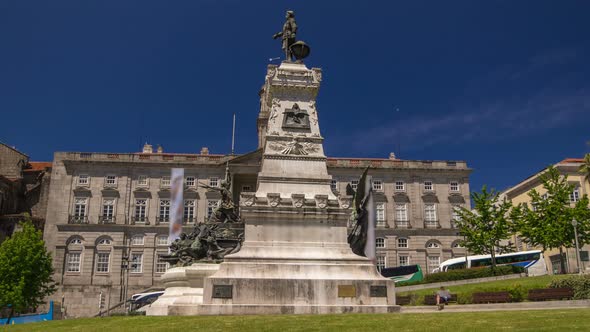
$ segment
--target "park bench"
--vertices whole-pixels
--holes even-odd
[[[573,297],[574,293],[573,289],[569,288],[548,288],[546,289],[537,289],[529,290],[528,295],[528,299],[531,301],[559,300],[567,299],[571,299]]]
[[[425,295],[424,300],[424,304],[427,305],[436,305],[436,295]],[[451,296],[448,302],[457,302],[457,294],[450,294]]]
[[[411,296],[396,296],[396,305],[407,305],[411,303]]]
[[[509,292],[504,291],[502,292],[483,292],[473,293],[472,298],[472,303],[476,304],[491,303],[503,303],[510,302],[511,298]]]

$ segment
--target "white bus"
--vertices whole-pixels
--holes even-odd
[[[498,266],[505,265],[513,265],[520,266],[526,269],[529,276],[547,275],[547,267],[541,250],[533,250],[531,251],[526,251],[496,255],[496,263]],[[444,272],[457,269],[484,267],[491,265],[491,255],[475,255],[471,256],[455,258],[447,260],[441,263],[438,268],[434,269],[431,273]]]

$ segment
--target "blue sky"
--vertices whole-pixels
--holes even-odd
[[[465,159],[474,170],[470,183],[473,191],[485,184],[500,190],[514,184],[542,168],[568,157],[580,157],[590,149],[584,143],[590,140],[590,1],[212,1],[195,0],[179,1],[6,1],[0,3],[0,123],[0,141],[17,147],[37,161],[51,160],[54,151],[136,152],[144,141],[162,145],[167,152],[197,153],[205,145],[214,153],[229,153],[232,113],[237,113],[237,153],[243,153],[256,149],[256,117],[259,109],[257,93],[262,84],[269,58],[281,56],[280,43],[270,37],[282,27],[285,9],[294,9],[300,30],[298,36],[313,48],[306,65],[324,68],[324,78],[317,104],[327,155],[342,157],[386,157],[393,150],[403,159]]]

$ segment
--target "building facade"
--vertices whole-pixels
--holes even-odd
[[[570,201],[573,205],[585,195],[590,195],[590,184],[584,179],[584,175],[578,172],[579,167],[583,164],[583,158],[568,158],[554,165],[560,173],[567,176],[568,182],[574,186],[574,189],[570,196]],[[542,184],[539,176],[546,170],[544,169],[539,172],[531,176],[512,187],[502,192],[501,195],[512,202],[513,206],[525,203],[530,206],[531,200],[528,193],[534,189],[541,195],[545,195],[546,191]],[[574,273],[578,270],[575,249],[573,248],[564,248],[566,267],[567,271],[561,271],[559,249],[549,250],[544,253],[549,272],[553,274],[564,273]],[[590,262],[588,254],[590,250],[590,245],[586,245],[580,248],[581,269],[584,271],[590,271]],[[518,251],[537,249],[526,244],[517,235],[513,235],[511,241],[516,247]]]

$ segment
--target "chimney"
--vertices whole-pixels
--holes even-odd
[[[391,160],[395,160],[397,159],[395,154],[394,152],[390,152],[389,159]]]
[[[209,155],[209,151],[208,147],[202,147],[200,153],[202,155]]]
[[[143,153],[153,153],[153,149],[152,145],[151,145],[146,142],[143,147]]]
[[[163,147],[161,145],[157,145],[157,153],[161,153],[159,154],[163,153]]]

